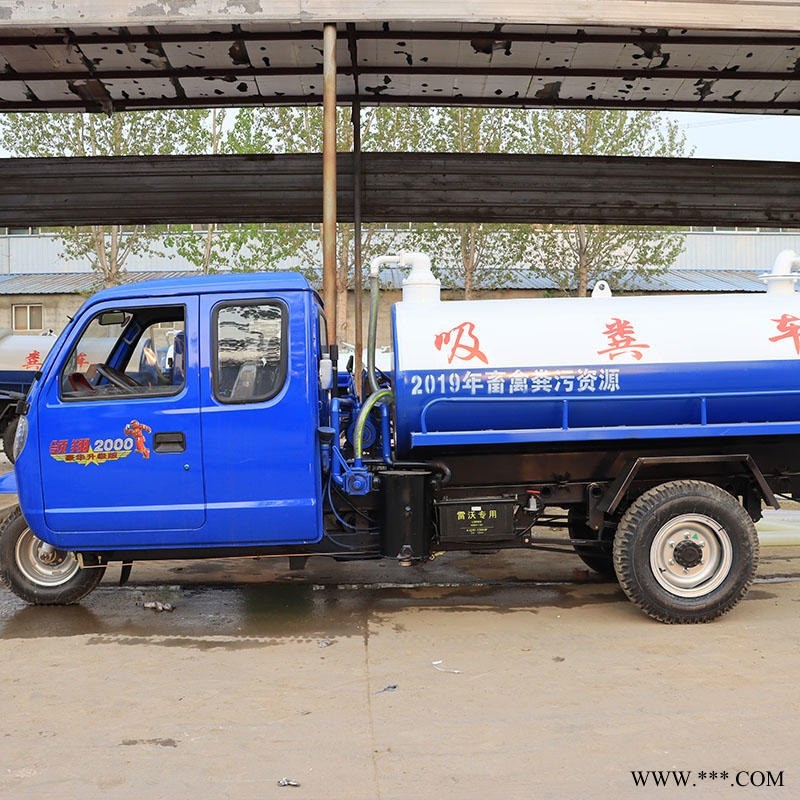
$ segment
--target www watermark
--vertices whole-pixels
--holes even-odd
[[[707,785],[711,782],[717,784],[728,783],[733,787],[773,788],[778,787],[784,787],[784,771],[758,770],[740,770],[736,771],[726,770],[696,771],[686,770],[631,770],[631,776],[636,787],[684,787],[688,788]]]

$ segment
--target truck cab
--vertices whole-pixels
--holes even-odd
[[[26,441],[19,451],[19,493],[26,519],[36,537],[62,550],[115,552],[309,544],[322,537],[321,474],[317,433],[326,404],[322,402],[317,369],[324,348],[320,300],[304,278],[295,274],[235,274],[140,283],[99,293],[82,307],[48,358],[28,400]]]

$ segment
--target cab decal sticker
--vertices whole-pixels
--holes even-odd
[[[53,439],[49,446],[50,457],[58,461],[81,464],[85,466],[116,461],[128,457],[134,450],[148,460],[150,452],[146,445],[145,434],[152,432],[150,427],[134,419],[124,427],[124,437],[97,439],[86,437],[67,439]]]
[[[150,451],[146,446],[145,433],[152,433],[151,428],[145,424],[141,423],[134,419],[125,427],[124,432],[128,436],[133,437],[135,444],[136,452],[141,454],[145,459],[149,459],[150,455]]]

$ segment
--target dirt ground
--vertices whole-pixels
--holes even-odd
[[[337,564],[317,557],[302,574],[288,571],[286,559],[136,565],[130,586],[117,588],[118,568],[109,569],[104,585],[80,605],[67,608],[32,608],[0,589],[0,798],[181,800],[187,798],[459,799],[472,798],[796,797],[800,791],[798,710],[800,549],[763,548],[759,580],[737,609],[712,625],[666,626],[647,620],[613,584],[594,579],[574,556],[511,552],[487,556],[452,556],[408,570],[386,563]],[[632,770],[691,771],[686,787],[636,785]],[[161,614],[143,607],[151,599],[175,605]],[[762,787],[740,788],[753,774]],[[279,786],[286,777],[300,786]]]

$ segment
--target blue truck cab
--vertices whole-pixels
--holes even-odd
[[[0,525],[0,580],[21,598],[36,604],[76,603],[98,585],[108,564],[122,563],[122,580],[140,560],[237,556],[288,556],[294,568],[315,554],[344,559],[393,558],[403,565],[427,562],[440,552],[536,548],[577,554],[592,570],[618,580],[630,599],[652,618],[665,622],[705,622],[736,606],[754,578],[759,556],[755,522],[764,503],[777,506],[775,493],[800,497],[800,420],[794,410],[800,361],[787,363],[783,349],[793,344],[779,327],[790,318],[784,294],[762,301],[718,300],[715,348],[742,385],[720,387],[678,347],[678,355],[644,364],[607,363],[609,301],[572,307],[558,300],[442,302],[426,255],[409,254],[408,293],[392,313],[393,361],[388,372],[375,368],[379,264],[407,257],[380,257],[372,263],[370,332],[366,375],[337,375],[320,298],[303,277],[292,273],[233,274],[152,281],[106,290],[89,299],[54,344],[20,409],[14,474],[0,478],[0,491],[18,492],[19,505]],[[641,341],[626,333],[622,345],[646,350],[672,347],[672,329],[649,300],[629,297],[613,306],[620,326],[635,318],[651,323]],[[748,371],[725,361],[727,336],[756,342]],[[595,359],[570,364],[569,346]],[[529,338],[516,335],[536,325],[542,330]],[[584,346],[591,335],[599,335],[599,345]],[[573,334],[579,318],[587,335]]]
[[[318,373],[324,345],[324,326],[319,298],[303,277],[295,274],[237,274],[140,283],[99,293],[83,306],[50,354],[28,398],[29,409],[18,442],[18,492],[25,519],[36,538],[66,552],[198,549],[306,544],[322,539],[322,480],[317,435],[327,403],[322,401]],[[93,363],[84,355],[86,340],[107,342],[105,359]],[[159,338],[169,346],[154,347]]]

